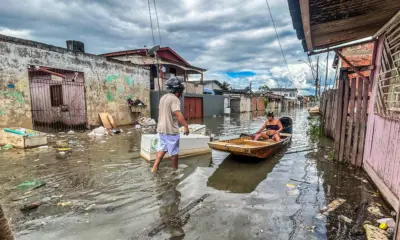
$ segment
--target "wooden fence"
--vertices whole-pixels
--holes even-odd
[[[369,84],[360,78],[354,78],[350,81],[346,72],[343,75],[343,80],[340,80],[338,89],[330,90],[324,92],[321,98],[321,108],[322,118],[324,125],[324,134],[329,137],[334,139],[335,159],[341,162],[346,161],[352,165],[358,166],[362,165],[367,119],[368,109],[368,94]],[[355,84],[357,80],[359,84]]]

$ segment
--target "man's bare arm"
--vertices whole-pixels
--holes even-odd
[[[188,135],[189,133],[188,125],[185,120],[184,117],[180,111],[175,111],[174,114],[176,118],[182,126],[184,126],[185,131],[184,132],[185,135]]]

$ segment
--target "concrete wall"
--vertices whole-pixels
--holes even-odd
[[[252,98],[250,97],[245,96],[241,96],[240,99],[240,112],[251,112],[252,110],[252,103],[251,105]]]
[[[181,110],[184,115],[184,98],[185,96],[190,97],[201,97],[203,100],[203,117],[220,116],[224,114],[224,96],[218,95],[206,95],[194,94],[186,93],[188,94],[184,94],[182,98],[180,99],[181,103]],[[165,92],[161,92],[161,94],[157,91],[151,91],[150,97],[151,101],[151,118],[158,120],[158,110],[159,100],[160,96],[162,96],[167,93]]]
[[[28,66],[31,65],[62,69],[80,72],[84,74],[87,117],[89,125],[98,125],[98,112],[107,112],[113,116],[117,124],[121,125],[133,123],[134,118],[127,104],[126,98],[137,98],[141,100],[149,106],[144,113],[149,115],[150,107],[149,78],[149,70],[132,64],[121,63],[115,60],[110,61],[103,57],[94,55],[74,52],[61,48],[26,40],[18,39],[0,35],[0,103],[0,127],[9,127],[18,126],[32,128],[31,97],[28,76]]]

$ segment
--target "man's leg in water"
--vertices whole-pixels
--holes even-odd
[[[154,172],[156,172],[158,169],[158,167],[160,163],[164,156],[165,156],[166,152],[157,152],[156,160],[155,161],[153,167],[151,171]]]
[[[175,156],[170,157],[172,162],[172,167],[175,169],[179,168],[178,167],[178,155],[173,155]]]

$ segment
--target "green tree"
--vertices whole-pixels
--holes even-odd
[[[268,91],[269,89],[270,88],[266,85],[262,85],[264,86],[260,86],[259,89],[259,90],[264,91]]]
[[[230,90],[231,88],[230,84],[225,81],[224,81],[221,86],[220,86],[222,90]]]

